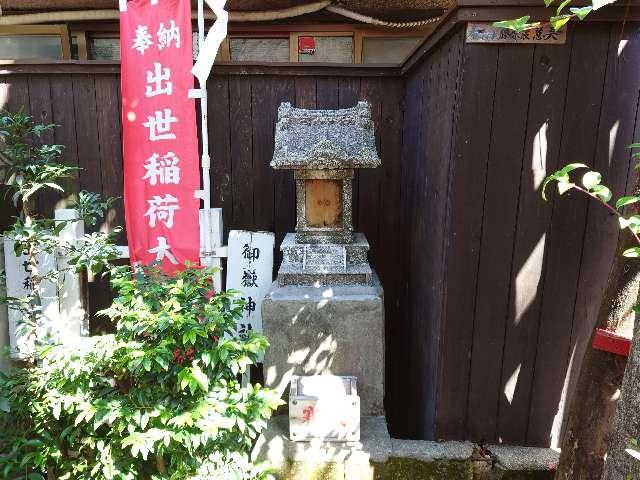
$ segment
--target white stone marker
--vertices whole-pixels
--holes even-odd
[[[4,237],[5,268],[7,287],[7,297],[23,298],[27,293],[29,284],[31,280],[30,268],[27,262],[27,255],[17,257],[14,251],[14,240]],[[38,329],[37,334],[39,338],[55,334],[55,326],[59,324],[60,317],[57,287],[54,282],[44,279],[41,283],[41,301],[44,320]],[[35,349],[34,337],[29,335],[19,327],[22,317],[22,313],[15,309],[9,308],[8,312],[9,322],[9,333],[11,352],[12,356],[21,357],[34,353]],[[56,268],[54,254],[39,254],[36,258],[41,276],[43,276]]]
[[[59,329],[62,340],[66,343],[72,344],[80,342],[82,337],[89,335],[89,329],[88,318],[82,304],[81,278],[79,274],[71,270],[66,260],[62,255],[58,255],[57,264],[62,276],[59,286],[59,296],[60,322]],[[85,235],[84,223],[79,217],[77,209],[55,209],[55,220],[68,222],[60,234],[60,244],[70,244],[77,243]]]
[[[242,319],[238,321],[238,334],[242,337],[246,336],[250,330],[262,333],[261,305],[264,298],[269,291],[273,278],[273,257],[275,238],[272,232],[254,232],[233,230],[229,232],[228,247],[227,276],[227,290],[232,289],[239,290],[247,302]]]

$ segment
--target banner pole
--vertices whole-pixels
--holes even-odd
[[[201,116],[201,127],[202,149],[201,165],[203,189],[204,229],[204,263],[210,266],[211,257],[213,250],[211,231],[211,221],[210,217],[211,205],[210,159],[209,152],[208,123],[207,92],[207,79],[198,78],[199,86],[202,94],[200,98]],[[198,0],[198,48],[199,54],[203,49],[205,38],[204,13],[204,0]]]

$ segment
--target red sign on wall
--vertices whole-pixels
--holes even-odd
[[[160,262],[164,271],[170,273],[184,267],[185,262],[199,263],[199,201],[193,195],[200,185],[195,108],[194,100],[188,98],[188,90],[193,88],[192,53],[191,2],[187,0],[131,0],[120,14],[121,66],[125,212],[130,261],[147,265],[155,261]]]

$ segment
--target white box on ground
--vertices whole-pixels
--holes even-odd
[[[289,434],[291,441],[308,441],[316,439],[333,442],[355,442],[360,440],[360,399],[357,393],[357,378],[352,376],[316,375],[312,376],[292,376],[289,397]]]

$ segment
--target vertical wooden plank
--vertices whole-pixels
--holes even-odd
[[[110,75],[99,75],[94,78],[95,85],[96,121],[98,138],[100,174],[102,187],[102,193],[105,198],[112,197],[118,199],[115,207],[111,209],[101,225],[101,229],[109,231],[118,226],[124,227],[125,223],[124,212],[124,204],[122,200],[124,192],[123,161],[122,157],[120,83],[118,77]],[[126,243],[126,237],[123,232],[118,238],[118,242]]]
[[[3,108],[7,111],[16,112],[23,108],[28,115],[30,113],[29,98],[29,77],[26,75],[12,75],[6,76],[7,94],[6,103]]]
[[[300,76],[294,78],[295,86],[295,91],[296,97],[295,102],[295,106],[299,108],[315,109],[317,104],[316,99],[316,89],[317,91],[316,80],[314,77],[306,76]]]
[[[59,76],[57,75],[50,78],[52,106],[52,114],[53,122],[58,126],[54,132],[54,142],[64,146],[63,155],[63,162],[68,165],[78,167],[78,161],[75,118],[73,87],[72,76]],[[68,208],[77,199],[78,187],[78,172],[77,171],[73,179],[66,180],[61,184],[65,190],[64,197],[61,207]]]
[[[390,370],[392,390],[386,393],[388,407],[388,415],[393,419],[390,423],[390,428],[394,435],[400,435],[418,438],[418,422],[413,421],[409,413],[418,409],[416,388],[417,368],[413,359],[414,354],[415,332],[413,318],[416,314],[414,279],[416,275],[413,255],[415,242],[414,221],[416,197],[415,192],[415,171],[421,135],[422,115],[421,100],[424,94],[424,70],[427,68],[423,65],[414,70],[407,79],[404,100],[405,107],[403,127],[401,174],[401,234],[404,239],[402,269],[400,316],[398,320],[399,335],[391,339],[392,345],[399,344],[398,354],[394,356],[395,362]]]
[[[81,189],[102,193],[102,182],[100,172],[99,149],[97,125],[96,94],[95,90],[94,75],[78,75],[73,77],[74,106],[75,110],[78,162],[81,169],[79,177]]]
[[[467,419],[468,437],[475,440],[496,441],[497,412],[500,392],[503,345],[508,310],[513,247],[517,216],[523,153],[522,145],[525,137],[534,46],[526,45],[506,45],[498,47],[498,68],[494,98],[493,116],[488,166],[477,284]]]
[[[527,440],[529,445],[549,446],[552,424],[561,398],[570,346],[570,336],[584,236],[584,228],[587,211],[587,200],[576,192],[570,192],[554,203],[546,270],[544,280],[540,326],[538,336]],[[593,158],[599,120],[607,56],[610,24],[578,24],[573,29],[573,46],[566,102],[566,109],[560,151],[561,163],[567,163]]]
[[[275,93],[279,79],[279,77],[252,77],[252,125],[253,147],[253,174],[256,180],[254,188],[254,221],[253,226],[259,230],[273,231],[274,225],[274,176],[273,171],[269,165],[273,152],[274,127],[277,113],[277,107],[275,100]]]
[[[437,407],[436,438],[465,438],[465,415],[467,404],[473,324],[475,305],[470,293],[476,290],[477,274],[489,144],[497,65],[497,49],[493,46],[464,44],[460,103],[463,107],[454,136],[454,142],[449,199],[449,216],[446,249],[446,286],[444,316],[442,331]]]
[[[398,79],[383,80],[383,87],[387,93],[382,99],[381,114],[381,131],[385,132],[381,139],[380,152],[382,166],[377,169],[376,173],[381,179],[382,195],[378,227],[381,257],[377,259],[378,273],[385,291],[385,311],[386,351],[385,355],[386,391],[401,390],[401,385],[392,384],[394,363],[399,360],[395,357],[399,347],[395,342],[399,332],[399,295],[401,279],[402,239],[397,233],[401,229],[400,215],[401,203],[400,162],[402,150],[402,107],[404,84]],[[387,395],[386,404],[390,404],[391,400]]]
[[[30,75],[28,81],[29,87],[29,113],[35,124],[52,124],[52,115],[51,96],[49,80],[46,75]],[[36,210],[41,214],[52,219],[56,203],[61,197],[60,192],[49,188],[45,188],[36,195]],[[39,144],[53,144],[54,134],[53,130],[47,130],[38,138],[34,141]]]
[[[445,291],[446,240],[449,190],[452,165],[452,133],[458,114],[458,91],[460,67],[464,36],[461,29],[442,46],[434,57],[432,70],[426,92],[431,98],[428,113],[429,118],[423,125],[424,156],[416,173],[416,190],[418,197],[424,202],[415,213],[417,226],[414,257],[421,268],[416,280],[416,300],[420,310],[416,318],[416,328],[425,331],[423,351],[422,383],[420,397],[424,399],[422,407],[424,419],[422,430],[422,438],[436,438],[435,423],[439,366],[441,351],[441,332],[443,320],[443,302]]]
[[[232,173],[233,169],[231,156],[230,129],[229,76],[213,75],[208,82],[208,126],[210,142],[211,169],[210,174],[212,202],[212,206],[216,208],[222,208],[224,233],[222,238],[226,238],[233,215]]]
[[[358,77],[345,77],[338,79],[338,100],[339,108],[348,108],[356,106],[360,98],[360,87],[361,79]],[[391,83],[396,83],[395,79]]]
[[[335,78],[323,77],[317,78],[317,87],[316,100],[318,109],[334,109],[339,108],[339,85]]]
[[[542,201],[540,189],[543,179],[557,168],[571,49],[570,38],[565,45],[535,46],[526,136],[524,140],[524,160],[520,181],[520,190],[511,274],[509,302],[499,396],[497,438],[502,442],[521,445],[525,442],[536,345],[534,340],[537,335],[541,301],[544,256],[551,216],[552,203]]]
[[[3,90],[2,112],[10,112],[14,113],[22,109],[28,114],[29,112],[29,78],[25,75],[13,75],[4,77]],[[3,209],[3,213],[0,220],[2,229],[9,228],[15,221],[18,210],[13,204],[9,197],[3,197],[9,191],[3,186],[0,190],[1,198],[7,198],[6,204],[10,207]]]
[[[4,202],[3,204],[5,208],[0,209],[0,234],[8,229],[13,224],[17,209],[15,209],[11,200],[11,191],[8,186],[2,184],[0,187],[0,195]],[[8,77],[0,77],[0,115],[4,115],[7,110],[11,93],[11,83],[8,81]]]
[[[370,257],[373,261],[374,268],[378,268],[377,261],[381,256],[378,227],[378,218],[380,214],[380,176],[378,169],[360,169],[358,176],[358,204],[357,229],[364,233],[370,245]],[[381,100],[384,95],[381,79],[377,78],[362,78],[360,94],[363,99],[368,101],[371,109],[371,115],[375,128],[376,142],[379,153],[380,151],[380,138],[383,133],[381,122],[382,116]]]
[[[79,177],[79,185],[80,189],[103,194],[98,129],[98,114],[96,104],[96,93],[94,75],[77,75],[73,77],[74,108],[75,112],[78,162],[80,168]],[[108,306],[111,298],[111,293],[103,282],[95,281],[87,284],[88,294],[88,303],[87,310],[90,316],[90,333],[93,334],[106,332],[113,328],[109,323],[103,320],[96,320],[96,312]],[[86,228],[89,232],[100,226]]]
[[[280,265],[282,258],[282,253],[279,247],[286,233],[295,231],[296,211],[295,183],[293,177],[293,173],[289,170],[281,170],[275,171],[269,167],[272,171],[274,176],[274,225],[276,252],[274,266],[276,269]],[[277,119],[277,110],[279,105],[283,102],[295,103],[296,95],[295,81],[291,78],[281,78],[278,82],[274,92],[273,105],[274,111],[273,124],[271,128],[275,130],[275,123]],[[270,155],[269,162],[273,154],[273,144],[269,151]]]
[[[253,165],[252,99],[251,79],[246,76],[235,76],[229,84],[229,119],[230,153],[233,164],[232,169],[232,192],[233,216],[229,229],[236,229],[251,230],[253,225],[254,184]]]
[[[605,86],[595,154],[592,165],[595,170],[602,173],[604,183],[612,189],[614,198],[631,194],[637,173],[633,169],[636,162],[631,160],[631,175],[629,175],[630,151],[625,147],[636,140],[634,129],[636,122],[636,113],[632,105],[638,105],[640,74],[638,63],[640,56],[640,27],[633,23],[625,26],[621,33],[618,27],[611,28]],[[617,222],[604,208],[592,202],[588,207],[587,224],[577,297],[572,325],[568,377],[567,400],[564,404],[564,412],[568,409],[585,349],[590,347],[589,342],[596,320],[599,307],[614,256],[619,229]],[[554,433],[557,438],[560,425],[554,425]],[[627,191],[628,177],[632,180]]]

